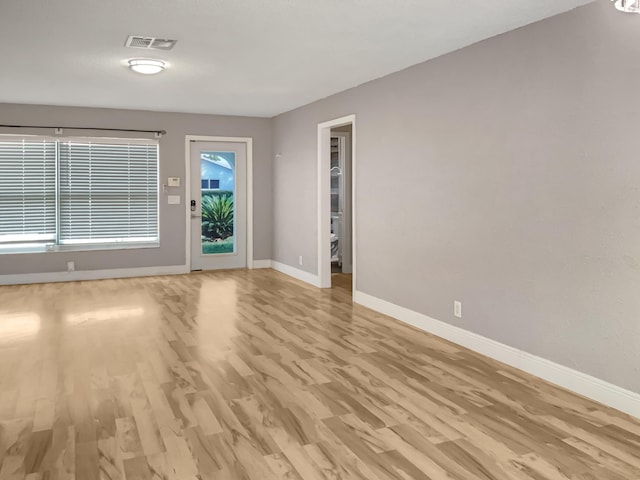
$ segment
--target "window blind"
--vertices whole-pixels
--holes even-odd
[[[0,142],[0,244],[54,241],[56,234],[56,141],[51,139],[30,139],[24,138],[15,140],[7,139]]]
[[[112,143],[105,141],[62,141],[60,145],[59,163],[60,173],[60,223],[59,240],[61,244],[111,243],[126,242],[158,242],[158,143]]]

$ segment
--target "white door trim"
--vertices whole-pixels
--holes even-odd
[[[352,168],[351,180],[352,184],[351,194],[352,198],[351,234],[352,242],[352,272],[353,292],[356,292],[356,265],[357,261],[356,248],[356,173],[356,114],[346,116],[318,124],[317,137],[318,199],[317,227],[318,231],[318,276],[321,288],[330,288],[331,284],[330,219],[330,132],[331,128],[352,124],[352,150],[351,154]]]
[[[185,241],[185,255],[187,268],[191,267],[191,225],[190,204],[191,196],[190,159],[191,141],[212,142],[221,142],[246,143],[247,175],[246,195],[247,211],[247,268],[254,269],[253,250],[253,139],[250,137],[233,137],[190,135],[185,135],[185,216],[186,214],[185,227],[186,234]]]

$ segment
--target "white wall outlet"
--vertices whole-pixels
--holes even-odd
[[[462,318],[462,303],[459,301],[454,301],[454,316],[458,318]]]
[[[75,270],[75,262],[73,261],[68,261],[67,264],[67,272],[74,272]]]
[[[303,263],[303,256],[299,256],[299,265],[301,265],[302,267]]]
[[[167,183],[169,187],[180,187],[181,181],[180,177],[169,177]]]
[[[167,198],[168,204],[173,205],[178,205],[181,203],[181,199],[180,195],[168,195]]]

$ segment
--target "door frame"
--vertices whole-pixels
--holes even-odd
[[[185,226],[186,231],[185,244],[186,265],[188,270],[191,271],[191,216],[190,211],[191,189],[191,173],[190,166],[191,142],[219,142],[244,143],[246,147],[246,160],[247,164],[246,183],[246,232],[247,236],[246,243],[246,260],[248,269],[253,269],[254,260],[253,259],[253,139],[249,137],[204,136],[204,135],[185,135],[185,213],[186,217]]]
[[[337,127],[351,124],[352,128],[351,140],[352,144],[351,153],[351,237],[352,259],[352,292],[356,292],[356,263],[357,258],[356,251],[356,156],[356,115],[353,114],[317,124],[317,147],[318,151],[317,162],[318,193],[317,202],[318,210],[317,215],[318,247],[318,277],[321,288],[331,288],[331,263],[330,214],[331,210],[330,201],[330,145],[331,129]]]

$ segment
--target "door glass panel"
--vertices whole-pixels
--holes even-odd
[[[201,226],[202,255],[228,254],[236,252],[235,238],[236,226],[234,198],[235,190],[235,152],[202,151],[200,155],[201,159],[201,199],[202,213]]]

